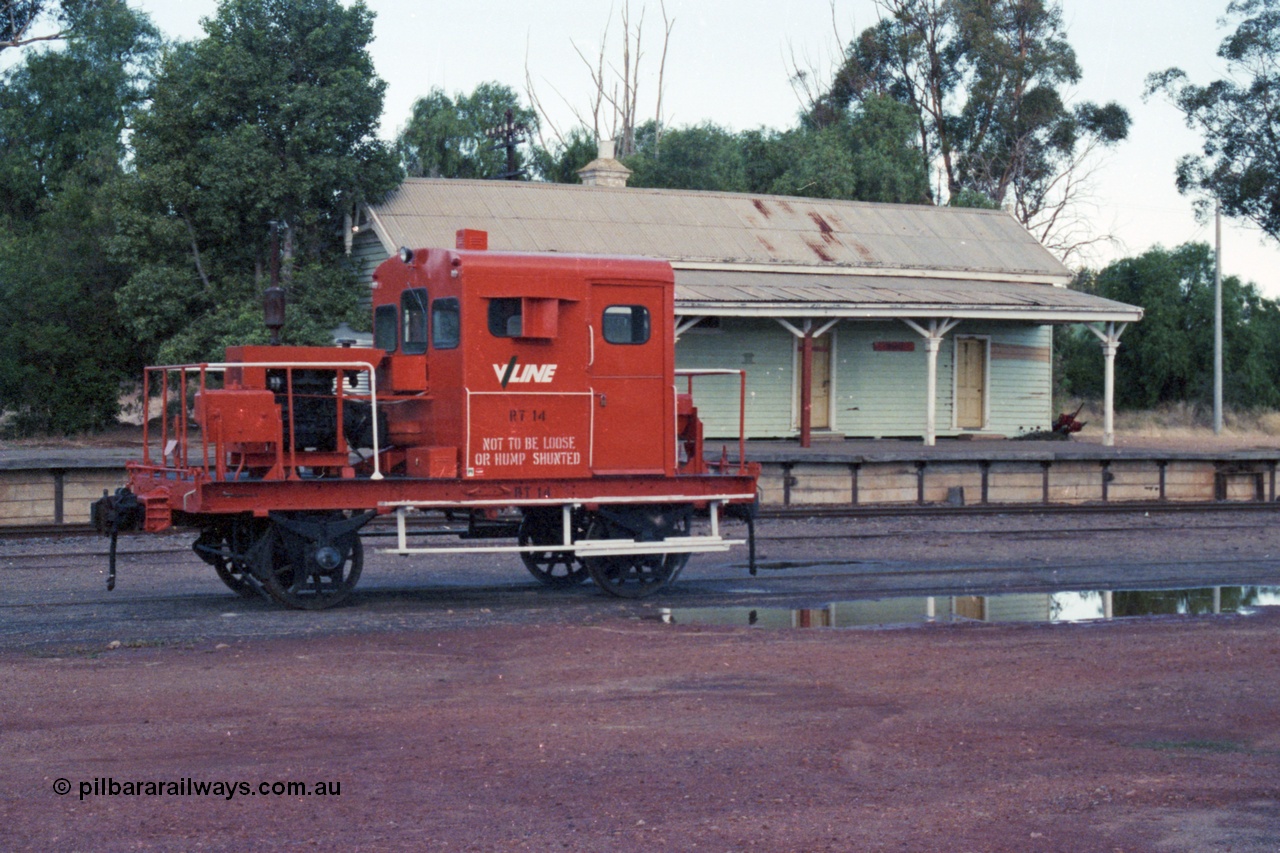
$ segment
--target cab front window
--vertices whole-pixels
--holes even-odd
[[[414,288],[403,291],[401,302],[402,323],[401,338],[401,351],[406,354],[421,354],[427,351],[427,291],[423,288]]]

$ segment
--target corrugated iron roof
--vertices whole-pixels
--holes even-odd
[[[794,198],[763,195],[515,182],[430,179],[409,179],[383,203],[371,207],[376,230],[389,252],[400,246],[452,246],[456,230],[465,227],[489,230],[492,251],[547,251],[656,257],[670,260],[674,266],[691,263],[827,268],[902,273],[943,271],[981,277],[1065,282],[1071,273],[1008,214],[1000,211]]]
[[[1140,320],[1143,310],[1122,303],[1052,285],[931,277],[882,276],[676,269],[676,313],[684,315],[809,315],[860,317],[889,316],[935,316],[1013,319],[1047,322],[1115,321],[1128,322]]]

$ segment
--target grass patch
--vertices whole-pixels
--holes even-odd
[[[1224,411],[1224,428],[1221,436],[1213,433],[1212,407],[1185,403],[1173,403],[1146,410],[1120,410],[1115,412],[1114,427],[1118,444],[1152,442],[1185,445],[1189,447],[1275,445],[1280,444],[1280,411],[1237,409],[1228,406]],[[1103,413],[1100,401],[1086,401],[1077,417],[1087,424],[1077,437],[1089,441],[1100,441],[1102,437]],[[1067,400],[1061,402],[1057,411],[1074,412],[1081,401]]]

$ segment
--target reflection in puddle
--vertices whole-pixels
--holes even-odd
[[[839,602],[822,607],[798,609],[758,607],[688,608],[663,608],[662,622],[686,625],[754,626],[771,628],[868,627],[933,622],[1076,622],[1114,618],[1174,614],[1194,615],[1227,613],[1248,614],[1255,606],[1280,605],[1280,587],[1225,586],[1175,590],[1085,591],[953,596],[921,596]]]

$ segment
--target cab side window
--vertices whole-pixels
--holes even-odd
[[[397,347],[397,309],[395,305],[380,305],[375,309],[374,326],[374,347],[392,353]]]
[[[488,327],[491,334],[496,337],[519,337],[522,333],[522,302],[520,298],[494,298],[489,301],[488,316]]]
[[[432,304],[431,325],[433,347],[438,350],[451,349],[456,348],[460,341],[460,317],[459,302],[457,298],[449,297],[434,300]]]
[[[403,291],[401,299],[401,309],[403,321],[401,339],[401,351],[406,354],[421,354],[427,351],[427,290],[422,288],[414,288]]]
[[[632,345],[644,344],[650,339],[650,315],[647,307],[636,305],[614,305],[604,309],[602,320],[602,335],[606,341],[613,344]]]

